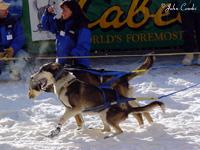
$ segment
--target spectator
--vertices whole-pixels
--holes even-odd
[[[185,52],[189,52],[189,53],[185,55],[184,59],[182,60],[182,64],[187,65],[191,65],[194,57],[195,56],[191,53],[194,52],[196,48],[200,51],[200,4],[199,0],[177,0],[178,5],[179,3],[180,8],[195,8],[195,10],[184,10],[184,9],[179,12],[181,12],[183,32],[183,37],[184,43],[183,47],[185,51]],[[197,64],[199,64],[200,66],[200,54],[198,57]]]
[[[15,17],[14,17],[9,14],[9,3],[6,3],[2,0],[0,0],[0,58],[7,58],[8,60],[0,60],[0,75],[4,69],[8,68],[10,72],[10,75],[11,79],[16,80],[20,80],[21,78],[20,73],[25,66],[25,61],[20,59],[14,62],[15,61],[10,61],[11,58],[16,57],[28,56],[28,55],[24,50],[23,52],[22,48],[25,42],[25,37],[23,31],[22,25],[21,24],[18,20],[20,19]]]
[[[78,3],[74,0],[64,0],[60,5],[60,6],[62,10],[61,14],[61,18],[57,19],[55,17],[54,8],[50,6],[51,7],[48,7],[42,18],[42,26],[44,30],[47,30],[51,32],[56,34],[56,42],[57,62],[64,65],[65,64],[69,64],[73,65],[71,61],[69,59],[63,58],[59,58],[61,57],[74,56],[89,56],[89,52],[91,44],[90,41],[91,33],[89,29],[88,28],[88,20],[83,13]],[[89,67],[90,65],[90,60],[87,58],[77,58],[73,60],[74,65],[82,66],[85,67]]]

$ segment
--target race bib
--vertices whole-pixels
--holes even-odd
[[[60,36],[65,36],[65,32],[64,31],[60,31]]]
[[[7,36],[7,40],[12,40],[13,38],[14,37],[10,34],[8,35]]]

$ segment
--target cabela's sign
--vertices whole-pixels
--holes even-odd
[[[92,31],[92,41],[94,49],[127,49],[142,48],[163,47],[181,45],[182,43],[182,32],[179,26],[181,22],[181,18],[180,13],[173,11],[166,11],[169,5],[169,1],[165,0],[158,0],[154,1],[150,0],[108,0],[101,0],[103,1],[95,0],[80,0],[79,3],[83,9],[90,20],[89,26]]]
[[[124,8],[129,10],[128,11],[127,15],[124,10],[120,7],[120,4],[114,5],[104,9],[101,13],[100,17],[96,18],[92,18],[96,21],[92,21],[89,26],[91,28],[95,27],[99,25],[101,27],[100,28],[104,29],[112,27],[112,28],[117,29],[125,25],[129,26],[128,27],[136,29],[141,27],[146,24],[149,20],[150,19],[152,19],[155,25],[159,27],[166,26],[174,23],[181,22],[181,18],[179,13],[172,18],[166,20],[165,18],[170,15],[170,11],[166,11],[167,7],[168,9],[167,1],[165,6],[163,2],[156,12],[152,13],[150,9],[150,5],[149,4],[150,0],[130,0],[130,4],[129,8]],[[90,4],[88,0],[80,0],[80,4],[83,9],[85,7]],[[135,21],[134,18],[136,18],[139,14],[144,16],[143,17],[140,21]],[[124,19],[120,19],[124,16],[126,16]],[[114,13],[114,17],[112,16]],[[111,16],[113,17],[111,20]],[[126,2],[123,3],[127,3],[127,0]],[[153,1],[152,4],[153,6]]]

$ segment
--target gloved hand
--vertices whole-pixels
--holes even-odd
[[[5,56],[5,52],[0,52],[0,59],[4,57]]]
[[[14,49],[12,47],[8,47],[10,48],[5,49],[5,56],[4,57],[8,58],[12,58],[14,54]]]
[[[47,9],[47,11],[48,13],[53,14],[55,13],[55,10],[53,6],[49,6]]]

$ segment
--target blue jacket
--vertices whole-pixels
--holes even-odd
[[[86,27],[81,27],[77,29],[73,29],[73,25],[74,21],[73,19],[69,19],[65,21],[62,21],[53,17],[56,15],[45,12],[41,19],[43,30],[46,30],[56,34],[56,45],[57,57],[77,56],[89,56],[89,52],[90,50],[91,44],[90,40],[91,34],[90,30]],[[87,67],[91,66],[90,65],[90,60],[87,58],[83,58],[79,59],[75,59],[75,64],[78,65],[83,65]],[[58,63],[63,64],[69,63],[69,60],[58,58]]]
[[[9,3],[10,3],[9,12],[12,16],[14,16],[21,17],[22,15],[22,2],[23,4],[22,0],[4,0],[4,2]]]
[[[1,18],[0,23],[0,50],[1,52],[5,50],[4,49],[11,47],[14,49],[14,55],[23,47],[25,42],[25,38],[22,25],[21,24],[18,20],[18,19],[14,17],[8,16],[7,18],[3,20]]]

